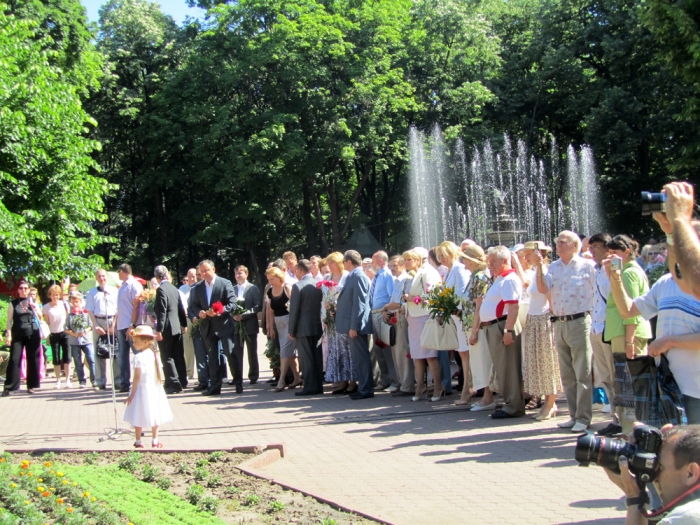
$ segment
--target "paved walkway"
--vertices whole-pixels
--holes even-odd
[[[620,494],[599,467],[579,468],[573,458],[575,436],[556,427],[556,423],[565,419],[567,413],[549,422],[537,422],[528,417],[515,420],[492,421],[486,412],[474,413],[452,404],[455,398],[437,403],[417,402],[380,393],[370,400],[353,401],[345,396],[295,397],[292,390],[274,394],[264,382],[272,374],[265,372],[257,386],[244,383],[245,393],[237,396],[229,386],[220,397],[205,398],[191,391],[169,397],[176,421],[164,427],[161,438],[167,448],[206,449],[286,442],[288,456],[263,470],[267,476],[280,482],[396,525],[459,523],[500,524],[624,524],[624,507]],[[130,449],[132,442],[128,435],[117,441],[98,442],[103,430],[115,426],[111,398],[106,393],[75,389],[55,391],[52,377],[34,397],[23,393],[1,400],[3,421],[0,431],[0,445],[9,450],[49,448],[72,448],[101,450]],[[601,427],[604,419],[597,413],[595,426]],[[261,368],[266,368],[267,361],[261,354]],[[119,402],[118,411],[120,421],[124,406]]]

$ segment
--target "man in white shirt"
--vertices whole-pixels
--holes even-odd
[[[603,340],[605,324],[607,302],[610,291],[610,282],[602,263],[607,257],[609,252],[607,245],[611,238],[608,233],[598,233],[589,237],[588,249],[596,265],[596,286],[590,336],[593,354],[593,363],[595,387],[604,389],[609,403],[602,411],[609,412],[614,400],[614,388],[615,372],[611,344]]]
[[[130,369],[130,350],[133,351],[133,345],[131,339],[127,339],[127,332],[136,322],[137,309],[134,305],[134,301],[143,290],[142,285],[133,277],[131,266],[127,264],[122,264],[119,268],[119,276],[122,281],[122,285],[119,290],[118,294],[117,317],[116,323],[118,346],[118,359],[120,370],[121,379],[120,386],[120,392],[124,393],[129,392],[131,376]]]
[[[559,259],[551,264],[546,275],[543,274],[543,260],[539,252],[535,254],[538,259],[536,281],[539,292],[544,294],[551,293],[555,341],[559,356],[560,371],[571,420],[557,425],[561,428],[570,428],[575,433],[583,432],[590,424],[592,416],[592,351],[590,337],[591,317],[596,289],[596,273],[593,261],[580,257],[581,241],[576,233],[569,231],[562,231],[557,238],[557,252]]]
[[[492,419],[502,419],[520,417],[525,414],[525,405],[523,397],[522,357],[521,348],[521,327],[518,321],[519,301],[522,295],[522,282],[511,265],[511,253],[504,245],[489,249],[487,257],[488,268],[495,280],[484,297],[479,312],[481,325],[501,388],[504,401],[503,407],[492,414]]]
[[[85,298],[85,310],[90,315],[92,323],[95,328],[94,333],[94,348],[97,348],[98,340],[105,337],[109,332],[109,340],[113,345],[115,341],[115,317],[117,313],[117,306],[118,288],[107,284],[107,273],[105,269],[98,269],[95,276],[98,285],[87,292]],[[105,389],[107,380],[106,365],[108,360],[95,356],[95,374],[96,386],[101,390]],[[120,389],[120,373],[119,364],[116,359],[111,359],[112,363],[115,381],[115,388]]]
[[[322,260],[320,256],[315,255],[311,256],[309,260],[311,264],[311,269],[310,273],[316,282],[323,280],[323,276],[320,271],[319,266],[320,261]]]
[[[286,277],[285,282],[292,284],[297,284],[298,280],[295,273],[295,269],[298,261],[295,253],[290,251],[283,253],[283,257],[286,267]]]

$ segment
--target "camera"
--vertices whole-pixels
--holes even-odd
[[[575,459],[583,466],[587,466],[593,463],[619,474],[620,472],[618,461],[621,456],[627,457],[630,471],[635,475],[637,482],[640,486],[649,483],[655,479],[658,473],[659,453],[663,438],[660,430],[652,426],[644,425],[633,428],[635,445],[621,439],[585,434],[578,438],[575,451]]]
[[[662,193],[656,193],[641,191],[642,215],[650,215],[656,212],[660,212],[665,213],[666,194]]]
[[[611,259],[611,262],[610,267],[612,271],[622,270],[622,261],[619,257],[615,257]]]

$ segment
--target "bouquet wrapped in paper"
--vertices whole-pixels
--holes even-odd
[[[323,300],[325,304],[325,315],[323,321],[326,325],[327,329],[327,333],[331,335],[336,333],[336,320],[335,315],[337,307],[337,294],[334,293],[334,288],[336,287],[336,283],[330,280],[321,280],[316,284],[316,288],[322,290],[323,296]]]

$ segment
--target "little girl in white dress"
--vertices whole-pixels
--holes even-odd
[[[152,427],[152,447],[159,448],[164,447],[158,440],[158,426],[173,421],[172,413],[162,385],[163,379],[162,364],[154,343],[155,335],[151,327],[146,325],[141,325],[130,331],[136,352],[134,358],[134,376],[130,396],[124,401],[127,406],[123,420],[129,423],[134,427],[136,440],[134,444],[134,448],[144,448],[141,440],[142,428]]]

